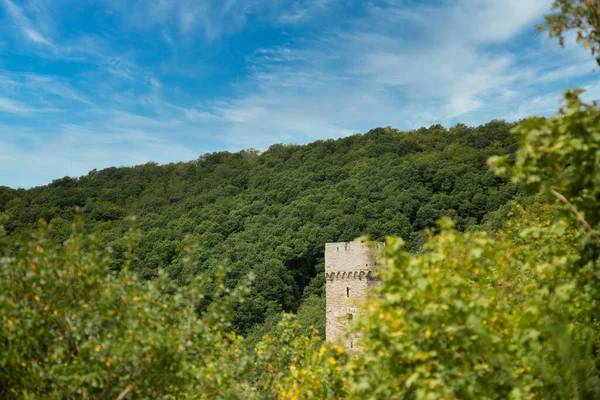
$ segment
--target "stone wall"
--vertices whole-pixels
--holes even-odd
[[[343,338],[344,327],[353,317],[358,312],[357,303],[364,299],[369,289],[378,282],[371,278],[377,267],[376,260],[378,252],[384,244],[379,242],[375,247],[371,248],[360,242],[340,242],[338,243],[326,243],[325,248],[326,307],[326,341],[334,341]],[[345,348],[354,348],[353,337],[343,339]]]

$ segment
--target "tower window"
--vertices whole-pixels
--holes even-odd
[[[350,291],[348,286],[346,289],[346,297],[349,298],[349,295]]]

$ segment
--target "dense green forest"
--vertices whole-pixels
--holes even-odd
[[[306,326],[315,325],[322,328],[324,323],[324,300],[323,255],[325,242],[349,241],[365,234],[380,242],[390,234],[406,239],[408,251],[417,252],[428,237],[424,229],[433,227],[441,216],[451,216],[460,231],[483,223],[497,229],[508,209],[505,205],[519,193],[518,187],[493,174],[485,164],[491,155],[512,155],[518,145],[509,132],[512,125],[501,121],[493,121],[480,127],[456,126],[449,130],[439,125],[407,132],[384,127],[336,140],[319,141],[306,145],[274,145],[262,153],[252,150],[206,154],[194,161],[163,165],[149,164],[128,168],[109,168],[77,178],[66,177],[29,190],[0,188],[0,210],[9,216],[6,228],[13,240],[31,229],[41,219],[51,223],[52,237],[59,243],[68,238],[76,207],[80,207],[87,228],[113,249],[113,266],[121,265],[125,249],[122,238],[131,225],[126,216],[136,216],[141,239],[135,251],[133,270],[144,280],[155,278],[161,268],[179,285],[186,284],[192,275],[205,274],[207,286],[212,284],[209,279],[221,264],[228,265],[227,283],[231,288],[251,271],[257,277],[248,300],[237,307],[235,324],[241,334],[249,334],[253,327],[267,322],[273,324],[282,311],[298,312]],[[185,245],[193,249],[194,267],[184,267]]]

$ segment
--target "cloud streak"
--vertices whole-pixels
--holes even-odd
[[[195,154],[184,146],[161,136],[130,130],[125,133],[113,130],[109,133],[102,130],[76,125],[64,125],[50,135],[29,140],[26,146],[18,145],[21,141],[19,137],[25,134],[31,139],[31,132],[11,134],[6,133],[18,131],[14,126],[0,126],[0,131],[5,132],[0,138],[0,175],[10,180],[1,183],[16,187],[32,187],[65,176],[81,176],[93,168],[99,169],[114,166],[130,166],[145,163],[152,160],[163,163],[195,158]],[[18,180],[14,181],[9,179],[18,173]]]
[[[25,15],[22,9],[10,0],[2,0],[2,3],[7,13],[11,16],[14,23],[21,31],[22,35],[28,40],[36,44],[48,47],[54,49],[54,44],[47,38],[43,35]]]
[[[392,125],[406,129],[434,123],[452,124],[461,121],[475,124],[494,118],[505,118],[516,113],[515,105],[526,101],[536,91],[547,89],[540,85],[576,80],[589,74],[592,63],[585,61],[578,51],[557,58],[562,62],[544,69],[545,62],[540,55],[530,60],[525,60],[519,50],[497,47],[529,31],[549,7],[550,2],[545,0],[511,0],[502,2],[482,0],[463,0],[444,3],[439,7],[421,6],[407,12],[404,5],[372,5],[366,15],[352,22],[353,30],[333,29],[324,37],[307,41],[296,47],[259,48],[250,59],[257,71],[243,83],[239,98],[218,107],[218,114],[237,131],[250,132],[250,138],[265,132],[283,132],[301,142],[328,135],[337,136],[379,125]],[[547,45],[547,39],[541,39],[528,45],[535,51]],[[549,111],[545,104],[536,109],[530,101],[530,113]]]

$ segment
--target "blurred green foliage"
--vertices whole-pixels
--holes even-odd
[[[107,399],[124,398],[131,391],[138,398],[184,398],[191,395],[202,398],[251,398],[253,391],[245,379],[251,367],[242,356],[241,339],[230,329],[234,303],[242,300],[248,289],[247,284],[230,292],[219,279],[210,307],[200,316],[197,308],[205,294],[199,290],[198,281],[192,281],[184,290],[172,288],[164,273],[152,282],[142,282],[133,275],[131,269],[131,251],[138,232],[132,230],[127,234],[125,260],[119,273],[109,271],[108,254],[96,237],[83,235],[81,220],[77,220],[69,241],[57,248],[50,240],[47,227],[40,228],[29,241],[22,243],[16,256],[8,255],[6,237],[2,236],[0,270],[0,399],[51,399],[82,398]]]

